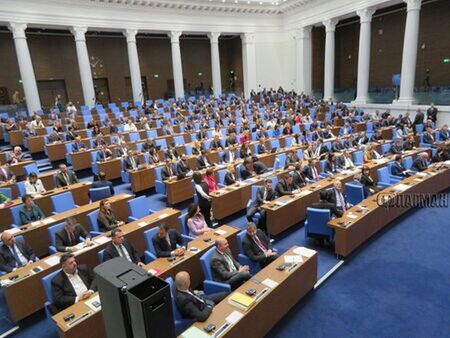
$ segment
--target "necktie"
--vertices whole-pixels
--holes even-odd
[[[75,237],[73,233],[74,232],[68,232],[69,239],[70,245],[71,246],[73,246],[75,243]]]
[[[69,179],[67,173],[64,173],[63,175],[65,180],[68,186],[69,185],[70,185]]]
[[[33,183],[33,185],[35,192],[37,192],[37,188],[35,183]]]
[[[236,267],[233,262],[229,255],[226,253],[225,252],[224,256],[227,261],[229,266],[229,270],[232,272],[233,272],[237,271]]]
[[[132,166],[133,169],[136,169],[136,163],[134,159],[134,157],[130,157],[130,159]]]
[[[341,207],[343,210],[344,211],[346,210],[345,201],[342,194],[338,189],[337,192],[337,193],[340,200],[341,206]]]
[[[197,300],[202,303],[205,304],[205,302],[202,298],[198,296],[193,292],[189,290],[186,292],[188,293]]]
[[[106,160],[106,153],[107,152],[103,151],[103,159]]]
[[[119,248],[120,256],[128,260],[129,260],[126,254],[125,253],[123,246],[124,245],[120,245],[118,246]]]
[[[168,166],[169,175],[172,176],[173,176],[173,172],[171,166]]]
[[[20,259],[19,258],[16,248],[17,247],[13,244],[11,248],[12,252],[13,255],[16,262],[17,267],[22,267],[23,265]]]
[[[166,242],[168,246],[168,249],[171,250],[172,246],[171,248],[171,244],[170,239],[168,235],[166,235]]]
[[[266,201],[267,195],[268,195],[267,190],[264,191],[263,200]]]
[[[267,250],[267,249],[255,234],[254,239],[256,243],[263,252],[266,252]]]
[[[313,165],[312,169],[313,175],[313,179],[317,179],[317,175],[318,177],[317,172],[317,170]]]

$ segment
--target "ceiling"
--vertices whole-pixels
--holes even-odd
[[[166,10],[170,10],[204,12],[208,12],[236,14],[240,13],[249,14],[282,14],[300,8],[305,5],[318,0],[61,0],[58,2],[77,3],[84,2],[91,5],[115,7],[123,8],[126,7],[135,9],[142,8]]]

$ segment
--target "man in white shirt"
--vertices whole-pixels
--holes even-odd
[[[61,256],[60,261],[62,270],[51,280],[52,291],[55,301],[54,306],[60,311],[82,300],[88,299],[96,291],[96,287],[92,271],[85,265],[78,266],[75,256],[71,253],[66,253]]]
[[[45,127],[40,116],[38,115],[37,114],[35,118],[31,123],[31,128],[34,130],[38,128],[43,128]]]
[[[126,132],[137,132],[137,128],[131,119],[129,119],[127,123],[126,125],[125,123],[124,130]]]

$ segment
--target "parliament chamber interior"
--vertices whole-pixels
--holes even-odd
[[[0,337],[216,338],[365,337],[450,337],[449,261],[450,177],[450,0],[0,0]]]

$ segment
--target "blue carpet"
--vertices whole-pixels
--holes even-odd
[[[399,219],[390,227],[381,233],[349,260],[345,262],[342,268],[322,286],[294,308],[289,313],[271,332],[267,337],[328,337],[450,337],[450,294],[449,290],[450,272],[450,247],[448,243],[450,236],[450,208],[444,209],[427,209],[417,210]]]

